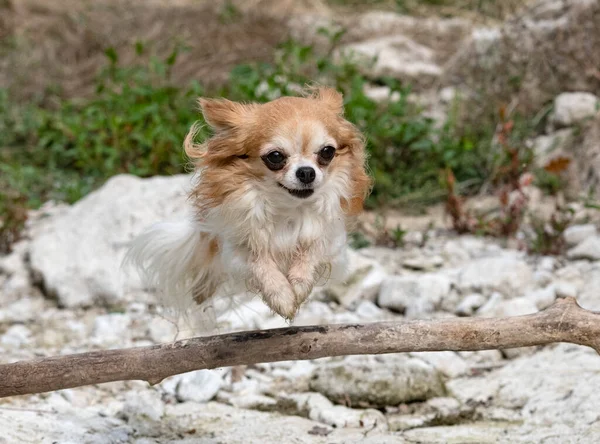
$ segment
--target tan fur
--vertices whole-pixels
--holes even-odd
[[[329,238],[320,239],[322,232],[309,230],[293,249],[279,251],[266,236],[270,231],[253,231],[244,235],[244,218],[255,217],[246,209],[251,202],[240,207],[240,203],[261,189],[270,196],[273,191],[264,187],[277,187],[273,180],[282,183],[287,176],[287,165],[279,170],[269,170],[261,158],[268,154],[274,141],[281,140],[294,145],[298,151],[285,153],[285,147],[276,147],[289,156],[302,156],[322,171],[321,178],[337,177],[341,185],[338,210],[347,220],[341,222],[346,225],[363,210],[363,205],[371,186],[371,181],[366,171],[365,142],[358,129],[343,117],[343,96],[332,88],[309,88],[305,97],[283,97],[264,104],[242,104],[223,99],[200,99],[199,103],[205,119],[214,131],[214,135],[202,144],[194,143],[197,127],[192,128],[185,141],[186,153],[201,171],[198,182],[192,193],[199,221],[211,219],[212,210],[219,211],[220,217],[238,223],[242,229],[234,236],[242,236],[233,243],[242,243],[248,250],[249,285],[259,291],[267,304],[276,312],[290,320],[315,286],[318,272],[327,260],[322,254],[331,248],[325,245]],[[317,162],[319,145],[315,145],[315,137],[330,139],[337,149],[333,159],[328,165]],[[287,217],[285,211],[292,211],[293,206],[286,210],[278,209],[280,214],[260,213],[257,226],[270,223],[269,217]],[[210,258],[220,253],[219,245],[213,237],[206,252]],[[204,293],[196,296],[196,301],[204,301],[210,296]],[[200,284],[204,288],[213,289],[210,285]]]

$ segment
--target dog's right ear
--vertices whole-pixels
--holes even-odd
[[[208,125],[212,127],[216,132],[223,131],[242,125],[251,115],[256,105],[252,104],[244,104],[224,99],[216,99],[200,98],[198,102],[204,118]]]

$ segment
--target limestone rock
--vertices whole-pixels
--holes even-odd
[[[433,312],[445,296],[450,292],[451,286],[450,280],[445,276],[433,273],[427,273],[429,274],[404,276],[393,276],[386,279],[382,284],[378,298],[378,305],[385,308],[404,313],[408,317],[418,317],[425,314]]]
[[[185,191],[189,181],[189,176],[159,177],[142,179],[127,175],[120,175],[112,178],[100,189],[90,194],[57,216],[50,218],[36,231],[30,246],[31,265],[34,272],[40,276],[46,291],[56,297],[60,305],[67,307],[86,306],[97,304],[113,304],[123,299],[125,289],[129,283],[132,289],[141,289],[139,278],[130,271],[123,275],[120,266],[129,241],[151,224],[187,211]]]
[[[432,366],[419,359],[411,358],[400,355],[383,357],[376,359],[361,358],[357,359],[347,358],[341,362],[321,366],[316,369],[310,382],[311,389],[323,394],[335,402],[351,401],[353,405],[364,405],[380,407],[397,405],[401,403],[423,400],[444,394],[444,386],[440,373]]]
[[[558,127],[563,127],[570,126],[581,123],[585,120],[595,115],[600,108],[600,99],[593,94],[586,92],[568,92],[559,94],[554,101],[554,109],[550,119],[553,124]]]

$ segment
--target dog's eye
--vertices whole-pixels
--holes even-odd
[[[268,168],[272,170],[279,170],[283,168],[285,164],[286,158],[284,154],[279,151],[271,151],[265,156],[263,156],[263,160]]]
[[[320,163],[328,163],[332,160],[335,155],[335,153],[336,149],[332,146],[325,146],[320,150],[318,154]]]

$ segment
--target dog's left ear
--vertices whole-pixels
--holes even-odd
[[[344,110],[343,107],[343,95],[335,89],[328,87],[319,87],[311,89],[313,90],[312,97],[315,99],[323,102],[334,112],[339,115],[343,115]]]
[[[244,104],[224,99],[216,99],[200,98],[198,102],[204,118],[207,123],[217,132],[227,130],[241,125],[248,119],[255,107],[253,104]]]

